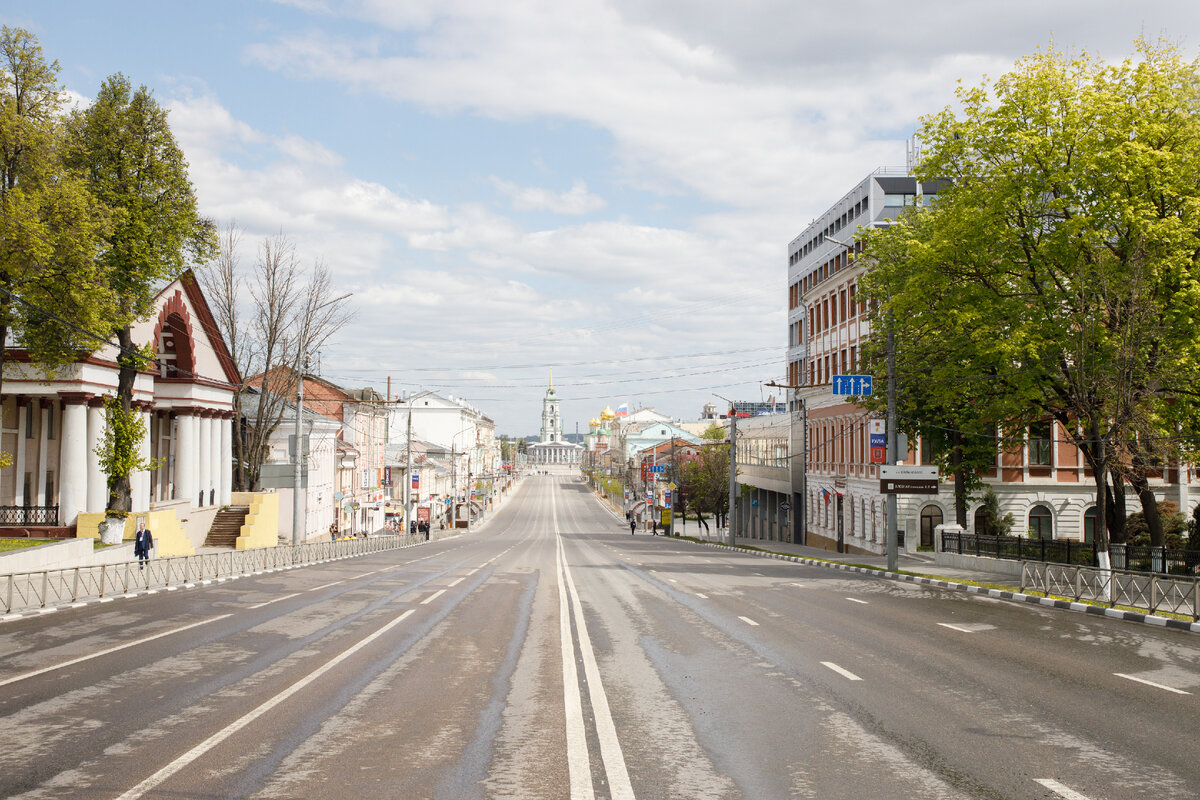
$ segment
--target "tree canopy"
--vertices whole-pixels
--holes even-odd
[[[868,252],[881,254],[862,286],[873,303],[875,331],[895,319],[901,375],[923,374],[919,390],[942,400],[959,396],[971,401],[952,426],[969,432],[968,421],[999,423],[1007,437],[1034,421],[1055,418],[1082,453],[1097,482],[1098,540],[1103,550],[1107,478],[1127,462],[1139,439],[1176,440],[1174,425],[1195,415],[1195,378],[1200,359],[1200,188],[1194,174],[1200,159],[1200,89],[1196,65],[1168,45],[1139,42],[1136,57],[1111,65],[1085,55],[1073,59],[1051,49],[1025,58],[996,82],[958,91],[959,109],[947,109],[922,120],[917,180],[948,180],[935,199],[892,226],[866,234]],[[937,350],[945,369],[929,358]]]

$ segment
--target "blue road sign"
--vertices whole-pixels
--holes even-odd
[[[863,397],[872,395],[872,375],[834,375],[832,381],[832,394],[837,395],[846,395]]]
[[[661,473],[665,472],[666,465],[651,465],[648,469],[649,472],[654,473]]]

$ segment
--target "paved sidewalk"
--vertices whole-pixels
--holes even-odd
[[[979,569],[969,569],[937,564],[932,553],[911,554],[902,552],[897,557],[897,571],[954,581],[968,581],[1016,588],[1018,582],[1013,575]],[[851,553],[841,553],[831,550],[776,541],[738,537],[735,543],[739,546],[755,548],[809,559],[871,567],[886,570],[887,566],[887,555]],[[728,544],[727,529],[712,528],[706,540],[715,544]],[[705,540],[703,531],[698,537],[694,527],[690,525],[685,535]]]

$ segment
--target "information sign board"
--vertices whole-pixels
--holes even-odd
[[[884,494],[938,494],[938,468],[934,466],[896,465],[881,465],[880,469],[880,492]]]
[[[832,394],[837,395],[844,395],[865,397],[872,395],[872,375],[834,375],[832,379]]]

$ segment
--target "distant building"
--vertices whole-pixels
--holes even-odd
[[[539,441],[529,445],[530,462],[537,464],[580,464],[584,447],[567,441],[563,438],[561,413],[559,407],[559,399],[554,391],[552,375],[543,402],[542,421]]]

